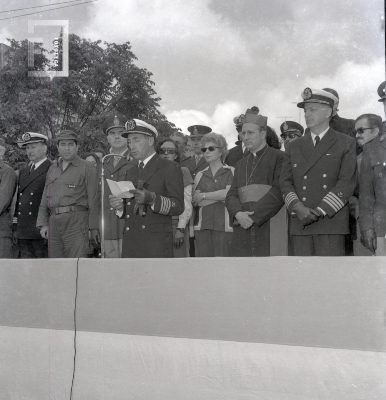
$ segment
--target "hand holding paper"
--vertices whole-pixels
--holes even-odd
[[[116,197],[123,198],[131,198],[135,196],[129,191],[131,190],[135,190],[135,188],[132,182],[130,181],[123,181],[117,182],[112,180],[106,179],[112,194]]]

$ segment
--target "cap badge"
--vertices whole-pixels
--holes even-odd
[[[312,90],[309,88],[305,88],[302,94],[302,98],[305,100],[307,100],[311,98],[312,94]]]
[[[286,122],[285,122],[283,126],[283,130],[285,131],[288,130],[289,127],[288,126]]]
[[[384,86],[383,91],[386,95],[386,87],[385,88]]]
[[[121,124],[118,122],[120,122],[118,117],[116,116],[114,116],[114,118],[113,122],[114,126],[117,126]]]
[[[194,127],[193,133],[196,135],[198,135],[198,131],[196,127]]]
[[[133,131],[136,127],[136,122],[133,120],[129,120],[126,124],[126,129],[129,131]]]
[[[26,142],[30,140],[31,138],[30,134],[28,133],[24,133],[22,136],[22,140]]]

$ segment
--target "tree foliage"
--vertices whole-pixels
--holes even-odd
[[[154,89],[154,83],[151,79],[152,75],[148,70],[139,68],[135,63],[137,59],[133,53],[129,42],[119,45],[112,43],[83,39],[76,35],[69,34],[69,77],[42,78],[28,77],[28,70],[62,70],[62,34],[59,39],[59,63],[57,67],[52,67],[46,50],[39,44],[35,44],[34,67],[28,68],[28,41],[9,40],[10,49],[6,55],[7,64],[0,70],[0,134],[6,138],[7,143],[14,146],[14,152],[10,159],[11,163],[24,159],[22,153],[16,150],[17,139],[26,131],[41,132],[53,139],[62,128],[70,128],[77,131],[80,136],[81,151],[89,151],[92,147],[101,146],[107,148],[107,142],[101,127],[105,118],[115,110],[131,118],[141,119],[154,125],[162,136],[168,136],[178,129],[158,110],[160,100]],[[51,145],[51,151],[55,153],[55,146]]]

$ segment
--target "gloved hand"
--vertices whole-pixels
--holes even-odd
[[[174,236],[174,245],[176,248],[180,248],[183,245],[184,241],[184,233],[177,229]]]
[[[129,190],[130,193],[134,194],[134,197],[137,204],[147,205],[151,205],[150,206],[154,204],[156,199],[156,194],[145,189],[132,189],[134,190]]]
[[[373,229],[369,229],[361,231],[361,243],[368,249],[372,252],[375,253],[375,252],[377,248],[377,240],[375,232]]]
[[[96,249],[100,247],[101,243],[99,231],[98,229],[90,229],[90,237],[91,245]]]
[[[294,205],[293,210],[300,221],[305,226],[317,221],[320,217],[320,213],[311,208],[304,206],[303,202],[299,202]]]

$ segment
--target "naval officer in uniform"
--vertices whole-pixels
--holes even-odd
[[[178,164],[160,157],[155,151],[155,141],[158,136],[158,132],[152,125],[137,119],[126,122],[126,132],[122,135],[128,138],[128,144],[132,155],[137,162],[135,167],[127,170],[122,180],[132,182],[137,189],[131,191],[133,198],[123,199],[110,195],[110,205],[117,210],[117,215],[126,220],[124,229],[122,258],[173,258],[173,243],[172,216],[178,216],[184,212],[184,189],[181,169]]]
[[[290,143],[285,153],[280,181],[281,189],[289,212],[293,217],[291,223],[291,234],[293,239],[294,251],[294,256],[345,256],[345,235],[349,233],[349,226],[348,222],[349,214],[348,201],[354,191],[356,183],[356,141],[350,136],[334,131],[329,125],[333,112],[334,105],[339,100],[331,93],[324,90],[313,90],[306,88],[302,94],[303,101],[297,104],[299,108],[304,108],[306,124],[310,131],[300,138]]]
[[[24,169],[20,171],[14,219],[14,236],[19,247],[21,258],[48,258],[48,248],[47,239],[42,238],[36,224],[39,208],[46,180],[47,173],[51,165],[50,160],[46,157],[48,137],[40,133],[28,132],[22,135],[21,139],[18,143],[19,147],[25,149],[28,158],[30,162]]]

